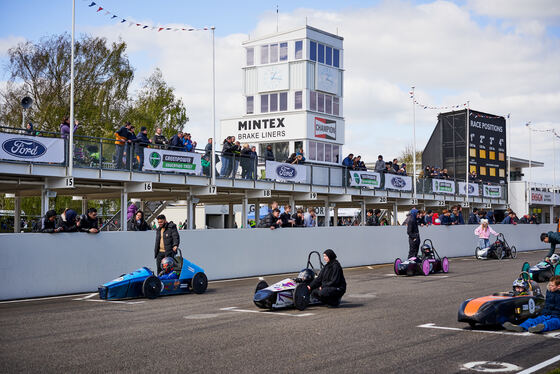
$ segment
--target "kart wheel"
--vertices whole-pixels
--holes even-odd
[[[530,266],[529,262],[524,262],[522,266],[522,267],[521,271],[524,272],[529,272],[531,266]]]
[[[397,258],[394,262],[394,271],[396,275],[399,275],[399,268],[402,262],[403,261],[399,258]]]
[[[448,273],[449,271],[449,261],[447,257],[443,257],[441,262],[442,268],[443,273]]]
[[[422,264],[422,274],[426,276],[429,275],[430,271],[430,264],[428,260],[426,258],[424,261],[423,259],[421,266]]]
[[[162,288],[162,284],[158,277],[154,276],[156,275],[152,275],[147,278],[144,281],[142,286],[142,290],[143,296],[149,299],[153,299],[157,298],[160,294]]]
[[[476,327],[476,323],[471,321],[469,322],[468,323],[471,329],[474,329]]]
[[[196,272],[198,273],[195,273],[191,281],[191,288],[193,292],[197,294],[201,294],[205,292],[207,288],[208,282],[207,278],[205,274],[201,272]]]
[[[480,250],[480,247],[476,247],[475,250],[475,259],[479,259],[478,251]]]
[[[295,308],[301,311],[303,311],[309,305],[310,299],[310,292],[306,285],[302,284],[298,284],[294,290],[293,295],[293,300]]]
[[[504,255],[503,250],[500,248],[496,250],[496,255],[498,260],[502,260]]]
[[[268,287],[268,283],[266,281],[262,280],[260,281],[259,281],[256,287],[255,292],[255,293],[263,289]]]
[[[510,248],[511,252],[511,258],[514,259],[517,257],[517,251],[515,246],[513,246]]]

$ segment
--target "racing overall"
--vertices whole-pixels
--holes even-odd
[[[312,291],[311,296],[330,306],[338,306],[340,299],[346,290],[346,283],[341,265],[336,259],[336,254],[331,249],[324,251],[328,258],[329,256],[329,261],[323,268],[317,277],[309,285]]]
[[[409,239],[409,249],[408,258],[417,257],[420,244],[420,238],[418,226],[416,217],[418,212],[416,209],[412,209],[408,218],[407,227],[407,232]]]
[[[542,323],[545,327],[543,332],[555,330],[560,329],[560,291],[550,292],[552,291],[547,291],[546,295],[545,306],[542,310],[540,315],[534,318],[531,318],[520,324],[520,326],[527,330],[531,327]]]

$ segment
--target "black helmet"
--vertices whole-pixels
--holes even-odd
[[[311,282],[315,277],[315,276],[314,272],[310,269],[306,268],[307,269],[304,269],[299,273],[297,278],[300,282],[307,283]]]
[[[421,246],[421,252],[425,255],[430,255],[432,251],[431,245],[425,244]]]

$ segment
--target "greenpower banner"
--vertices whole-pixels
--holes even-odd
[[[500,198],[502,195],[502,188],[501,186],[491,185],[484,185],[483,188],[483,197]]]
[[[455,192],[455,182],[452,180],[433,179],[432,182],[433,192],[436,193],[454,194]]]
[[[381,187],[381,176],[378,172],[358,171],[350,171],[350,185],[358,187],[379,188]]]
[[[201,161],[201,155],[196,153],[185,152],[156,149],[144,148],[144,170],[165,171],[170,171],[193,174],[200,175],[202,170]]]

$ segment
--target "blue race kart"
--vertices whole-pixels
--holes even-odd
[[[120,299],[144,297],[150,299],[154,299],[159,296],[189,293],[193,292],[199,294],[203,293],[207,290],[208,281],[203,269],[191,262],[183,258],[180,250],[178,250],[179,254],[174,258],[175,264],[174,271],[180,272],[179,279],[161,279],[157,276],[147,267],[143,267],[128,274],[124,274],[117,278],[98,287],[100,299],[107,300],[116,300]]]

